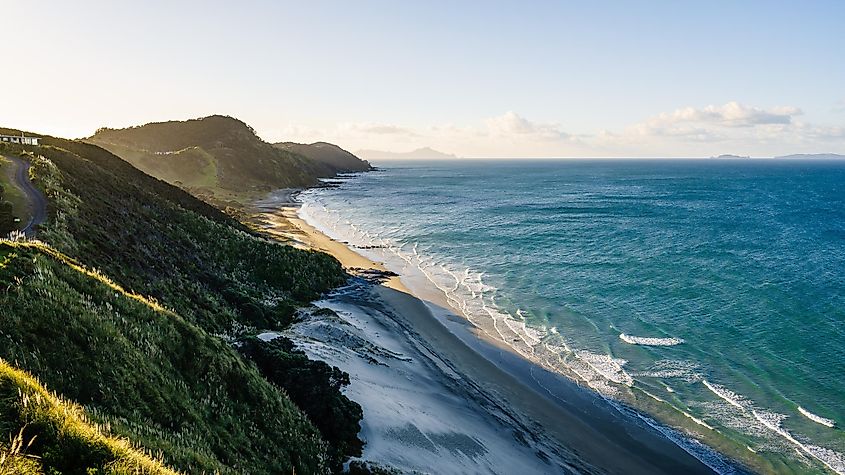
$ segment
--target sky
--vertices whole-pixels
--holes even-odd
[[[185,1],[2,0],[0,84],[0,126],[73,138],[89,136],[99,127],[119,127],[221,114],[243,119],[266,141],[330,141],[352,151],[363,149],[406,151],[426,146],[463,157],[702,157],[723,154],[762,156],[820,152],[845,153],[845,2],[837,1],[471,1]]]

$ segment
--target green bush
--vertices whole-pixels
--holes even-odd
[[[288,395],[305,413],[313,424],[318,428],[330,447],[330,459],[335,470],[339,470],[342,464],[347,458],[361,456],[363,444],[357,436],[363,414],[361,406],[342,394],[341,389],[350,384],[349,375],[337,368],[320,361],[309,360],[303,351],[296,350],[292,341],[281,336],[267,342],[252,337],[240,341],[238,350],[255,363],[263,376],[285,390]]]
[[[0,236],[4,236],[15,229],[13,209],[13,204],[7,201],[2,201],[2,195],[0,195]]]

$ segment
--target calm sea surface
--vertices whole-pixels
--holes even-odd
[[[713,431],[743,449],[770,459],[777,470],[845,472],[845,269],[845,162],[691,160],[687,161],[515,161],[384,163],[384,168],[343,181],[339,187],[304,192],[302,216],[335,238],[368,248],[426,276],[478,327],[549,369],[573,376],[610,398],[636,402],[631,394],[646,394],[670,411],[683,411],[698,431]]]

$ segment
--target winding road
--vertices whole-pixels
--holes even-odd
[[[28,236],[33,236],[35,233],[34,228],[44,222],[47,217],[47,201],[43,194],[30,182],[29,175],[30,163],[17,157],[9,156],[2,157],[12,162],[16,168],[14,175],[14,185],[22,191],[26,196],[31,211],[30,218],[21,231]]]

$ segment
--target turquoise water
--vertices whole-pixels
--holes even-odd
[[[607,397],[629,401],[633,390],[643,391],[688,414],[699,431],[716,431],[750,452],[787,461],[790,470],[845,472],[845,316],[845,163],[785,161],[568,161],[386,163],[380,171],[357,176],[333,188],[304,192],[302,216],[332,236],[369,249],[361,251],[425,275],[479,328],[545,367],[580,379]]]

